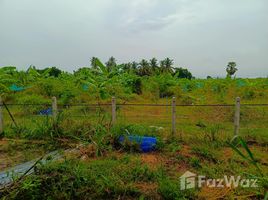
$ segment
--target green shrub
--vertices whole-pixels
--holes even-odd
[[[256,91],[255,93],[256,89],[248,88],[246,89],[245,89],[242,95],[243,95],[242,98],[247,100],[251,100],[255,98],[256,96]]]
[[[196,102],[196,98],[191,95],[182,95],[182,97],[178,100],[180,100],[182,104],[189,105],[195,104]]]
[[[200,160],[196,157],[194,156],[190,158],[189,162],[191,166],[198,169],[199,168],[201,168],[201,165]]]
[[[46,99],[42,96],[37,94],[33,94],[31,95],[24,95],[17,98],[17,103],[22,104],[26,104],[21,106],[20,105],[20,109],[23,113],[24,114],[28,115],[31,114],[36,114],[40,111],[47,108],[48,107],[50,107],[51,101],[51,100]],[[37,105],[39,104],[45,104],[48,106],[42,105]],[[32,104],[36,104],[36,105],[32,105]],[[28,104],[30,105],[27,105]]]

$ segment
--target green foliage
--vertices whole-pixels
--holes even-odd
[[[181,78],[192,79],[193,77],[191,73],[191,71],[190,73],[187,69],[181,68],[175,68],[174,76],[178,78]]]
[[[173,68],[174,62],[173,60],[169,58],[165,58],[164,60],[160,61],[160,72],[163,73],[173,73]]]
[[[137,73],[139,76],[149,76],[153,74],[151,73],[153,73],[151,68],[149,62],[144,59],[143,58],[139,64],[139,67]]]
[[[124,74],[124,76],[122,76],[121,82],[125,87],[130,89],[130,93],[132,93],[141,94],[142,92],[142,82],[141,78],[134,74],[130,74],[132,73],[128,74]]]
[[[145,165],[141,164],[139,160],[130,160],[126,161],[125,157],[121,159],[112,159],[98,160],[88,163],[80,162],[73,160],[65,161],[58,163],[52,163],[45,165],[38,166],[36,169],[36,173],[26,178],[23,182],[10,192],[2,193],[2,197],[16,199],[88,199],[89,196],[92,199],[118,199],[118,197],[126,199],[139,197],[141,193],[138,189],[134,187],[133,183],[141,181],[146,182],[157,181],[161,175],[161,171],[157,170],[155,171],[150,169]]]
[[[268,179],[267,175],[265,175],[260,167],[260,164],[258,160],[257,160],[252,152],[246,142],[243,138],[239,136],[235,136],[232,140],[227,142],[227,143],[241,158],[245,160],[249,163],[253,165],[256,169],[256,174],[249,174],[249,176],[253,178],[258,179],[258,181],[262,186],[264,189],[264,198],[267,198],[268,194],[268,190],[267,192],[268,186]]]
[[[247,88],[243,90],[243,96],[242,97],[247,100],[251,100],[255,98],[256,96],[256,89],[247,87]]]
[[[167,148],[168,152],[172,152],[173,153],[177,152],[181,150],[181,146],[179,145],[177,141],[173,141],[167,145]]]
[[[196,98],[191,95],[186,95],[188,94],[184,95],[180,98],[181,103],[187,105],[191,105],[196,103]]]
[[[45,104],[50,105],[51,103],[52,102],[48,99],[46,99],[42,96],[37,94],[24,95],[22,94],[17,98],[17,102],[20,104],[24,104],[25,105],[20,107],[20,108],[24,115],[25,114],[36,114],[40,111],[46,108],[41,104]],[[38,105],[39,104],[41,105]]]
[[[158,136],[160,131],[160,130],[154,127],[150,127],[138,124],[126,124],[128,125],[122,124],[116,124],[118,125],[113,126],[111,131],[115,136],[119,137],[120,135],[124,135],[130,133],[128,134],[143,136]]]
[[[215,82],[212,86],[212,91],[216,93],[220,94],[224,93],[225,94],[227,90],[227,85],[229,85],[225,83],[227,82],[219,81],[217,82]]]
[[[153,171],[146,165],[141,164],[143,163],[137,162],[135,166],[130,166],[131,168],[131,174],[124,174],[125,172],[123,172],[123,177],[124,176],[129,176],[129,181],[138,181],[149,182],[156,181],[158,177],[158,173],[155,171]]]
[[[227,77],[230,77],[235,74],[238,69],[236,67],[236,63],[234,62],[229,62],[226,69],[227,75]]]
[[[216,157],[215,152],[208,147],[206,146],[195,146],[192,148],[192,152],[201,158],[204,158],[202,159],[206,160],[216,163],[218,162],[217,155]]]
[[[199,168],[201,168],[201,163],[198,157],[193,156],[193,157],[190,158],[189,162],[191,166],[198,169]]]
[[[176,85],[176,83],[171,74],[161,74],[163,75],[156,76],[154,80],[157,84],[158,82],[159,87],[160,97],[170,97],[174,95],[173,90],[172,92],[169,88]]]
[[[116,61],[117,60],[113,57],[110,57],[106,64],[106,65],[108,69],[108,71],[112,71],[113,68],[117,66]]]
[[[259,167],[257,159],[256,160],[253,154],[244,140],[239,136],[235,136],[231,141],[232,142],[227,142],[234,151],[240,156],[244,159],[246,160],[255,166],[258,171],[259,174],[262,175],[261,169]],[[246,154],[242,152],[239,148],[240,145],[246,152]]]
[[[69,96],[70,100],[75,96],[77,90],[72,82],[68,81],[65,80],[64,83],[59,79],[52,78],[48,78],[38,82],[32,89],[31,87],[32,91],[33,91],[39,94],[47,97],[51,97],[55,96],[56,97],[65,99]]]
[[[19,71],[14,67],[3,67],[0,71],[0,91],[2,96],[9,98],[16,95],[20,92],[12,93],[8,88],[13,84],[26,88],[23,95],[40,95],[49,100],[53,96],[57,97],[59,102],[63,104],[67,104],[75,102],[103,101],[109,99],[114,96],[125,101],[135,98],[140,95],[147,101],[157,101],[161,98],[177,96],[179,101],[184,104],[188,104],[203,103],[206,96],[212,103],[231,103],[236,96],[240,96],[247,101],[252,101],[258,98],[263,99],[267,98],[267,93],[268,85],[266,79],[207,79],[205,80],[193,79],[192,74],[187,69],[174,67],[173,59],[167,58],[159,62],[154,57],[150,61],[143,59],[139,63],[133,62],[117,64],[115,58],[111,57],[105,65],[98,58],[94,57],[91,60],[91,67],[83,67],[71,73],[64,72],[57,68],[53,67],[42,69],[38,69],[34,66],[30,66],[26,71]],[[241,87],[239,91],[234,90]]]
[[[201,121],[200,121],[195,125],[201,128],[204,132],[204,136],[206,140],[207,139],[212,142],[216,141],[220,131],[222,128],[221,124],[211,124],[207,125],[205,124]]]
[[[62,73],[62,71],[56,67],[47,68],[40,70],[41,69],[37,69],[34,67],[29,66],[31,67],[27,70],[29,71],[29,69],[33,69],[37,71],[40,75],[47,77],[59,77]]]
[[[180,189],[179,180],[173,180],[167,177],[159,180],[159,186],[158,191],[163,199],[172,199],[176,200],[183,199],[194,199],[195,195],[193,192],[194,191],[188,190],[184,191]]]

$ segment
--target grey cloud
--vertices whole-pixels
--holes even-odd
[[[175,22],[177,18],[173,15],[169,15],[169,16],[160,17],[156,18],[143,19],[142,17],[138,18],[137,18],[126,24],[124,24],[124,27],[129,29],[132,32],[136,33],[142,31],[154,31],[165,28],[167,26]]]
[[[163,29],[169,25],[173,24],[175,22],[179,19],[179,14],[180,10],[183,4],[178,3],[182,0],[177,1],[171,0],[165,1],[165,3],[159,0],[144,1],[138,0],[135,1],[131,0],[129,4],[124,2],[125,8],[121,10],[120,14],[116,20],[118,21],[118,28],[121,29],[127,30],[127,32],[131,32],[135,33],[142,32],[150,30],[154,31]]]
[[[268,75],[268,61],[267,57],[268,47],[268,1],[264,0],[224,0],[127,0],[46,0],[0,0],[0,66],[11,65],[17,66],[21,69],[26,69],[31,63],[38,67],[57,66],[65,70],[70,71],[82,66],[88,66],[90,57],[96,56],[105,61],[110,56],[115,56],[119,62],[155,57],[161,59],[168,56],[173,58],[177,66],[188,67],[196,77],[206,77],[206,75],[219,76],[225,76],[225,66],[230,59],[238,62],[238,76],[249,77]]]

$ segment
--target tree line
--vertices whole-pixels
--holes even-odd
[[[174,66],[174,60],[169,58],[168,57],[164,59],[159,61],[155,58],[149,59],[150,60],[143,59],[139,62],[134,61],[120,64],[118,64],[116,60],[112,55],[104,65],[108,73],[117,70],[123,73],[133,73],[141,77],[146,76],[151,76],[163,74],[170,74],[177,78],[185,78],[190,80],[196,78],[192,74],[187,68],[177,67]],[[73,72],[75,73],[88,69],[99,70],[99,65],[97,64],[101,61],[96,57],[92,57],[90,60],[90,67],[83,67]],[[55,66],[50,68],[41,69],[36,69],[40,74],[44,73],[49,69],[49,75],[52,76],[57,77],[63,72]],[[226,69],[227,75],[225,77],[230,78],[237,72],[236,63],[232,61],[227,64]],[[207,76],[207,79],[212,78],[211,76]]]
[[[185,78],[190,80],[195,78],[190,71],[186,68],[179,67],[175,67],[173,59],[168,58],[168,57],[164,59],[159,61],[155,58],[149,59],[150,60],[143,59],[139,62],[134,61],[120,64],[118,64],[116,60],[112,55],[105,64],[106,65],[102,64],[100,60],[96,57],[92,57],[90,60],[90,67],[82,67],[75,71],[73,71],[74,75],[82,71],[86,71],[88,70],[94,73],[100,70],[100,65],[103,65],[102,71],[107,71],[107,73],[115,72],[126,73],[131,73],[141,77],[147,76],[151,76],[163,74],[170,74],[177,78]],[[32,70],[34,70],[40,74],[47,76],[55,77],[59,77],[64,71],[63,71],[56,67],[48,67],[43,69],[39,69],[32,65],[26,70],[26,73]],[[234,62],[229,62],[226,67],[226,71],[227,73],[226,77],[231,78],[237,72],[236,63]],[[211,76],[207,76],[207,79],[213,78]]]
[[[143,59],[139,62],[134,61],[132,62],[117,64],[116,60],[113,56],[108,59],[109,60],[105,63],[107,68],[109,72],[113,70],[115,68],[120,68],[120,70],[126,72],[130,73],[134,73],[139,76],[150,76],[157,75],[165,73],[168,73],[178,77],[179,78],[185,78],[190,79],[194,78],[191,73],[188,69],[179,67],[180,68],[174,67],[174,63],[173,59],[167,58],[164,59],[159,61],[155,58],[153,58],[149,60]],[[96,57],[92,57],[91,60],[91,66],[94,70],[98,67],[97,62],[99,59]]]

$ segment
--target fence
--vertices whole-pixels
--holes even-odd
[[[173,135],[177,132],[178,128],[185,126],[191,120],[186,117],[192,115],[198,115],[199,118],[205,116],[208,118],[214,118],[220,120],[224,119],[221,115],[225,115],[225,119],[233,118],[233,129],[234,135],[238,135],[240,126],[241,109],[246,108],[253,108],[258,107],[267,108],[268,104],[241,104],[238,96],[234,104],[228,104],[192,105],[184,105],[176,104],[176,98],[172,97],[171,103],[167,104],[133,104],[117,103],[115,97],[112,98],[111,103],[103,104],[75,104],[61,105],[57,103],[56,97],[52,97],[51,105],[47,104],[6,104],[0,99],[0,132],[4,132],[4,124],[7,119],[8,115],[16,127],[17,125],[16,119],[27,121],[27,117],[31,116],[50,116],[51,114],[53,120],[56,120],[60,112],[64,112],[68,118],[75,117],[93,120],[101,116],[95,116],[91,113],[100,113],[100,112],[108,114],[112,124],[115,124],[122,121],[127,122],[135,121],[137,123],[143,123],[146,121],[152,125],[158,124],[162,125],[165,124],[170,130]],[[15,109],[12,108],[18,106],[25,112],[24,114],[18,113],[14,116]],[[45,113],[35,112],[37,111],[31,111],[35,106],[37,110],[47,108]],[[196,109],[203,108],[203,113],[194,111],[188,111],[194,108]],[[263,108],[263,117],[268,112]],[[187,111],[178,108],[187,108]],[[211,108],[210,113],[207,108]],[[135,113],[130,111],[135,109]],[[139,114],[144,114],[143,116],[139,116]],[[265,119],[263,123],[267,122],[265,117]],[[227,110],[223,110],[223,108],[227,108]],[[79,111],[76,111],[77,107]],[[251,110],[252,113],[255,110]],[[32,119],[28,120],[32,122]],[[202,124],[198,125],[202,127]],[[245,115],[246,111],[243,115]]]

